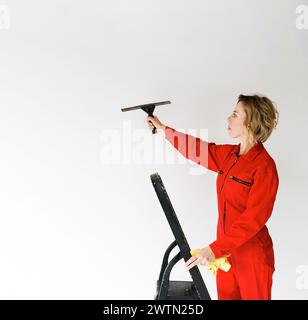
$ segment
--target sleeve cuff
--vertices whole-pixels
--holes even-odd
[[[219,241],[215,240],[217,241],[212,242],[209,246],[213,252],[215,256],[215,258],[219,258],[227,255],[231,253],[226,250],[221,249],[218,243],[217,242]]]
[[[165,126],[165,131],[164,129],[165,135],[165,136],[167,139],[170,138],[171,134],[172,134],[176,131],[175,129],[168,126]]]

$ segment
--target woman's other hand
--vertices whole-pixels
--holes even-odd
[[[200,263],[202,265],[206,265],[211,262],[215,260],[215,256],[213,252],[209,246],[199,249],[195,256],[193,256],[187,261],[185,265],[187,270],[189,270],[195,266]]]

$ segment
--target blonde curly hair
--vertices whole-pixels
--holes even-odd
[[[240,94],[238,98],[238,103],[242,102],[243,107],[246,117],[244,123],[244,129],[247,135],[248,139],[251,143],[260,142],[264,143],[268,139],[271,134],[273,130],[277,126],[279,117],[279,113],[276,107],[275,103],[268,98],[264,96],[255,94],[256,95],[246,95]]]

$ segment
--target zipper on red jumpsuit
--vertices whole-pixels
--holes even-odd
[[[225,234],[225,224],[226,210],[226,203],[224,200],[224,204],[223,219],[223,230]]]
[[[234,154],[236,154],[236,158],[234,162],[230,167],[227,172],[224,179],[223,184],[220,191],[221,192],[224,186],[225,181],[227,176],[228,176],[228,174],[231,169],[236,163],[239,157],[237,153]],[[225,228],[226,212],[226,202],[224,199],[224,203],[223,218],[223,230],[225,234]]]

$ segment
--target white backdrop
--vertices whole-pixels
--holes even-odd
[[[176,153],[161,133],[153,137],[145,124],[146,113],[140,111],[121,113],[120,107],[170,99],[173,104],[157,108],[156,115],[165,123],[179,130],[195,129],[197,135],[206,129],[209,139],[217,143],[239,143],[227,136],[226,118],[233,110],[239,93],[263,93],[276,102],[280,113],[280,122],[265,146],[276,162],[280,178],[280,185],[272,217],[268,223],[276,255],[276,270],[274,274],[273,299],[308,299],[307,208],[307,124],[308,26],[303,5],[308,6],[308,0],[241,0],[225,1],[133,0],[129,1],[31,0],[0,0],[0,126],[0,299],[152,299],[164,251],[173,238],[150,181],[150,173],[160,173],[191,247],[205,246],[215,239],[217,212],[215,181],[217,175],[204,169],[201,174],[192,174],[190,162],[169,162],[165,159]],[[138,163],[130,159],[129,145],[137,155],[163,155],[163,162]],[[215,277],[200,268],[212,298],[216,299]],[[173,279],[190,280],[182,260],[171,275]],[[118,163],[107,161],[106,147],[118,148]],[[147,138],[138,140],[138,132]],[[112,132],[116,139],[106,138]]]

